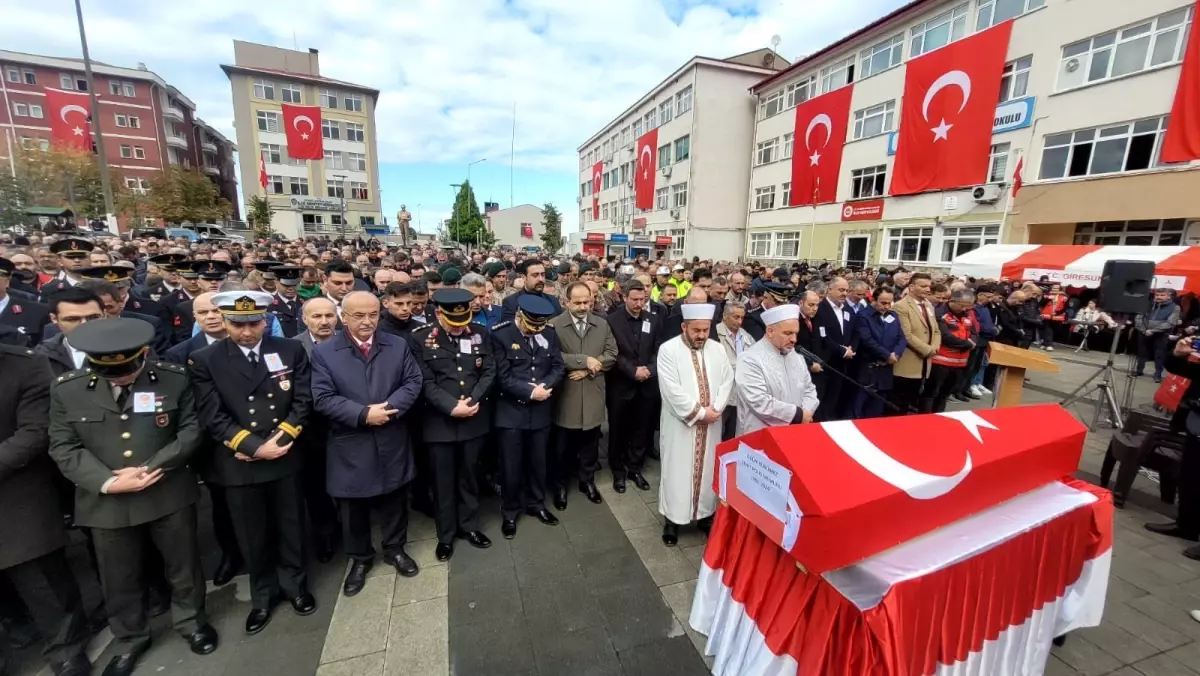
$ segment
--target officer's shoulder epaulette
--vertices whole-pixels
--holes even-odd
[[[184,366],[165,361],[157,361],[153,363],[155,369],[165,372],[181,374],[186,374],[187,370]]]
[[[421,332],[428,331],[432,329],[434,325],[430,324],[423,324],[423,325],[410,329],[410,333],[415,334]]]
[[[78,379],[87,376],[91,376],[93,375],[89,367],[88,368],[80,369],[69,371],[63,374],[56,379],[56,384],[63,383]]]
[[[5,344],[0,344],[0,353],[23,357],[28,358],[34,356],[35,352],[31,349]]]
[[[503,328],[512,324],[512,321],[502,321],[492,326],[493,331],[497,329]]]

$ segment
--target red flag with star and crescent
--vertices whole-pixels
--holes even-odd
[[[72,92],[44,87],[46,112],[51,132],[51,142],[56,146],[91,151],[92,145],[90,103],[87,93]]]
[[[303,106],[287,104],[282,104],[282,109],[288,146],[288,154],[290,158],[319,160],[324,158],[321,128],[321,110],[319,106]]]
[[[1200,0],[1197,0],[1193,10],[1193,27],[1186,47],[1179,79],[1162,148],[1161,154],[1163,162],[1183,162],[1200,159],[1200,30],[1195,29],[1196,21],[1200,16]]]
[[[933,190],[972,186],[986,181],[994,118],[1012,26],[1011,20],[910,61],[907,67],[897,151],[891,187],[891,195],[907,195]]]
[[[655,207],[655,192],[658,130],[654,129],[639,137],[637,143],[637,161],[635,175],[635,208],[652,211]]]
[[[596,163],[592,169],[592,188],[591,192],[592,196],[592,220],[599,220],[600,216],[600,206],[599,195],[602,185],[603,165],[603,161]]]
[[[796,109],[791,166],[791,188],[789,206],[806,206],[836,202],[838,179],[847,132],[853,89],[851,84],[800,104]]]

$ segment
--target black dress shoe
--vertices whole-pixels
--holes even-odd
[[[623,478],[614,478],[613,483],[613,488],[616,493],[623,494],[626,492],[626,479],[622,477]]]
[[[217,649],[219,640],[216,630],[210,624],[204,624],[197,631],[186,637],[190,649],[194,654],[201,655],[209,655]]]
[[[589,501],[595,504],[600,504],[603,502],[601,495],[597,489],[594,482],[579,483],[579,488],[580,492],[584,493]]]
[[[1194,541],[1200,540],[1196,533],[1186,533],[1179,528],[1177,522],[1169,522],[1167,523],[1148,523],[1144,525],[1145,530],[1158,534]]]
[[[296,614],[302,616],[310,615],[315,612],[317,607],[315,599],[311,593],[305,592],[296,597],[291,599],[290,602]]]
[[[456,534],[457,538],[465,540],[474,547],[481,549],[486,549],[492,546],[491,540],[481,531],[461,531]]]
[[[637,488],[643,491],[647,491],[650,489],[650,485],[641,472],[635,472],[630,472],[628,476],[629,480],[632,481]]]
[[[1190,547],[1183,551],[1183,555],[1188,558],[1194,560],[1200,561],[1200,545],[1197,545]]]
[[[386,562],[396,568],[397,572],[402,576],[407,577],[412,577],[418,574],[419,571],[416,562],[402,550],[394,554],[384,557]]]
[[[504,519],[502,522],[501,531],[504,538],[508,539],[512,539],[515,537],[517,529],[515,520]]]
[[[131,648],[129,653],[115,655],[106,666],[102,673],[102,676],[128,676],[133,673],[138,659],[149,649],[151,641],[147,640]]]
[[[559,520],[553,514],[543,507],[541,508],[535,508],[527,511],[528,514],[537,518],[542,523],[549,526],[554,526],[559,524]]]
[[[373,559],[361,561],[353,561],[345,579],[343,588],[343,592],[346,597],[352,597],[358,594],[364,587],[367,572],[373,567]]]
[[[673,547],[677,545],[678,539],[678,525],[668,521],[664,526],[662,536],[663,544],[669,547]]]
[[[91,672],[91,664],[85,654],[78,654],[68,660],[60,665],[55,672],[56,676],[89,676]]]
[[[555,494],[553,500],[554,507],[559,511],[563,511],[568,507],[567,490],[565,487],[559,487],[555,489]]]
[[[326,563],[332,560],[334,553],[334,546],[332,538],[322,537],[318,537],[316,544],[316,558],[319,563]]]
[[[448,561],[452,556],[454,551],[452,543],[441,543],[439,542],[435,549],[435,555],[437,560],[443,562]]]
[[[248,635],[254,635],[260,632],[269,624],[271,617],[271,609],[253,608],[247,616],[245,623],[245,630]]]
[[[243,561],[223,556],[219,564],[214,573],[213,582],[215,586],[223,586],[229,583],[238,573],[243,565]]]

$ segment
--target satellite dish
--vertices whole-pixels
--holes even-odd
[[[777,34],[770,37],[770,43],[772,48],[776,48],[781,42],[781,37]]]

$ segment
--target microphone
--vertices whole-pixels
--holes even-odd
[[[843,380],[850,383],[860,390],[877,400],[883,403],[888,410],[898,412],[902,412],[900,408],[880,395],[873,389],[863,385],[853,378],[832,367],[825,361],[813,353],[797,344],[794,349],[807,359],[821,366],[823,372],[831,372],[835,374]]]

